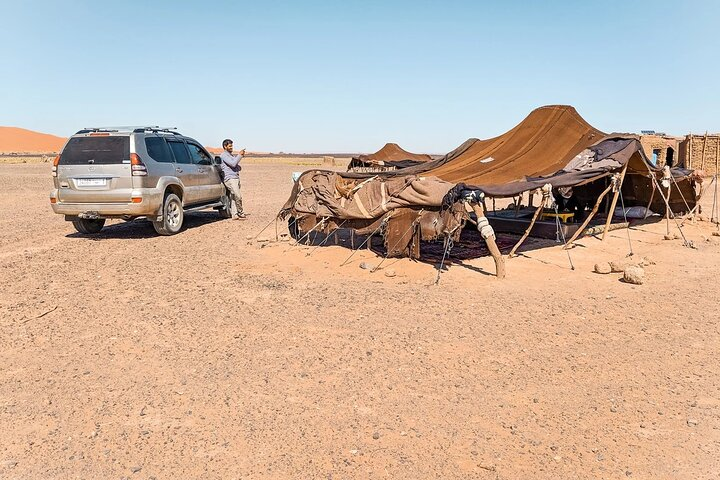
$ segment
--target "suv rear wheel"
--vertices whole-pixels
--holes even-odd
[[[162,217],[160,221],[152,221],[153,226],[158,234],[163,235],[173,235],[179,232],[182,227],[184,216],[182,203],[176,194],[171,193],[165,196],[162,209]]]
[[[72,221],[73,225],[78,232],[84,234],[94,234],[100,232],[103,227],[105,223],[105,219],[84,219],[80,218]]]
[[[217,208],[219,214],[221,218],[228,219],[232,217],[231,203],[231,199],[227,190],[226,190],[224,195],[220,199],[222,206]]]

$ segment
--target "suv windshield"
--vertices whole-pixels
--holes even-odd
[[[71,138],[61,154],[59,164],[64,165],[93,164],[112,164],[129,163],[129,136],[106,136],[104,137],[79,137]]]

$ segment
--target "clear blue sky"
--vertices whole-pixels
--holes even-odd
[[[392,140],[410,151],[444,153],[471,137],[487,138],[502,133],[521,121],[532,108],[548,104],[571,104],[595,127],[607,132],[652,129],[677,134],[720,131],[720,1],[694,1],[391,1],[150,1],[0,1],[0,124],[67,136],[82,127],[101,125],[172,125],[209,146],[218,146],[226,136],[251,150],[296,152],[373,151]]]

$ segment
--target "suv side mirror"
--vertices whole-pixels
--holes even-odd
[[[215,165],[219,165],[221,164],[221,160],[220,156],[216,156],[215,155],[214,160]]]

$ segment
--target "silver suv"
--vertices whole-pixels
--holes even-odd
[[[172,235],[179,232],[183,224],[184,212],[210,208],[215,208],[224,219],[231,216],[229,198],[222,180],[218,157],[211,156],[200,143],[173,130],[154,127],[125,127],[121,128],[92,128],[80,130],[70,138],[53,164],[54,189],[49,197],[54,212],[65,215],[65,219],[72,222],[78,232],[88,234],[100,232],[108,218],[122,218],[128,220],[146,216],[160,235]]]

